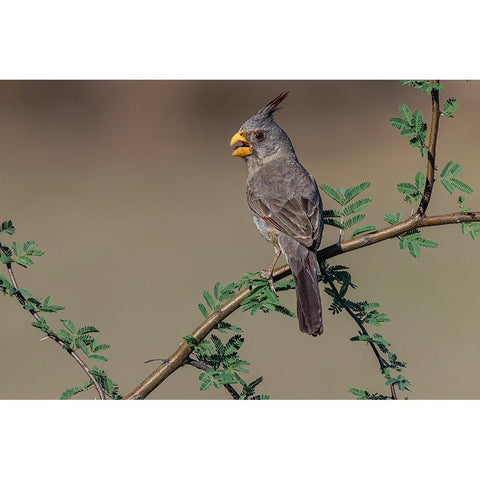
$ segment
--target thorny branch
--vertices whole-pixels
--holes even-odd
[[[69,355],[72,356],[79,365],[84,371],[91,381],[96,389],[101,400],[106,400],[105,393],[95,377],[91,372],[87,365],[76,353],[76,352],[69,348],[65,349],[65,343],[54,334],[48,334],[47,337],[54,341],[63,348],[64,348]],[[19,291],[19,287],[14,273],[12,267],[12,265],[9,261],[6,266],[12,284],[16,290],[15,294],[20,304],[25,305],[28,301],[23,294]],[[41,318],[37,310],[30,308],[29,312],[36,320],[40,322]],[[3,246],[0,242],[0,250],[6,254]]]

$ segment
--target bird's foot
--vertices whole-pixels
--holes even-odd
[[[266,269],[261,271],[260,276],[268,280],[270,287],[274,294],[278,296],[278,295],[275,288],[274,283],[273,277],[271,269]]]

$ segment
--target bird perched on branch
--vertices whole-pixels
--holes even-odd
[[[288,96],[288,91],[278,96],[262,108],[243,124],[231,140],[230,145],[235,147],[231,155],[245,158],[248,172],[247,183],[247,201],[252,212],[255,225],[263,236],[273,245],[275,253],[274,261],[267,272],[263,272],[273,286],[273,273],[276,262],[283,251],[291,270],[296,287],[297,303],[297,314],[301,331],[314,336],[321,334],[323,330],[321,301],[318,283],[319,268],[315,251],[319,249],[323,228],[323,215],[321,198],[314,178],[298,161],[292,143],[287,135],[274,119],[275,112],[279,110],[279,104]]]

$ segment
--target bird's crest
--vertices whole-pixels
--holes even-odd
[[[255,116],[257,116],[266,117],[271,116],[281,108],[280,106],[279,106],[282,101],[288,96],[289,92],[285,92],[280,94],[272,100],[256,113]]]

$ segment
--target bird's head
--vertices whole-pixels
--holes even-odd
[[[234,147],[232,154],[233,156],[244,157],[247,161],[253,157],[259,162],[268,162],[278,151],[287,152],[293,152],[293,147],[287,135],[279,125],[275,122],[274,113],[280,109],[279,104],[287,97],[288,91],[279,95],[262,108],[243,124],[235,135],[231,138],[230,145]]]

